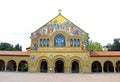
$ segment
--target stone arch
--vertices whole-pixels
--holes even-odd
[[[5,69],[5,64],[4,60],[0,60],[0,71],[4,71]]]
[[[69,38],[70,34],[64,31],[60,30],[59,31],[53,32],[51,35],[52,38],[53,36],[53,40],[56,36],[57,35],[63,35],[65,37],[66,41],[69,41],[66,36],[68,36]]]
[[[54,67],[55,66],[55,62],[60,59],[61,60],[64,62],[65,67],[66,67],[66,63],[68,63],[68,62],[65,56],[59,55],[55,55],[57,56],[54,56],[52,60],[53,66]]]
[[[18,67],[18,71],[21,72],[27,72],[28,70],[28,62],[25,60],[21,60],[19,63]]]
[[[48,72],[48,68],[50,64],[50,59],[48,57],[44,56],[37,58],[36,62],[35,63],[36,67],[37,65],[37,70],[40,72]],[[46,70],[44,70],[45,67]]]
[[[69,66],[71,70],[72,73],[73,71],[72,70],[72,66],[73,62],[76,62],[77,65],[77,62],[79,67],[76,67],[80,69],[78,70],[77,68],[76,72],[79,73],[77,72],[82,72],[83,63],[84,63],[82,59],[76,56],[73,57],[69,59],[71,60],[69,61],[69,63],[70,61]]]
[[[52,61],[54,70],[54,72],[60,73],[64,73],[66,69],[67,65],[66,67],[67,61],[67,60],[64,56],[58,55],[54,57]],[[60,66],[60,70],[58,69]],[[58,70],[60,71],[57,71]]]
[[[91,66],[91,71],[94,72],[102,72],[102,67],[100,62],[98,61],[94,61]]]
[[[114,72],[114,70],[113,63],[110,61],[106,61],[104,64],[104,69],[103,67],[104,71],[105,72]]]
[[[7,69],[5,70],[10,71],[16,71],[16,66],[17,68],[16,61],[12,60],[9,60],[7,64]]]
[[[120,72],[120,60],[116,62],[116,72]]]
[[[68,42],[69,42],[69,38],[67,37],[70,37],[70,34],[64,31],[60,30],[57,31],[52,33],[51,36],[52,37],[50,41],[52,41],[50,45],[53,46],[54,46],[54,39],[56,36],[57,35],[63,35],[65,38],[66,42]],[[66,43],[65,45],[66,46],[70,46]]]

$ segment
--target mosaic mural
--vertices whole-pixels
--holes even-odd
[[[77,35],[85,37],[87,37],[87,34],[81,30],[76,26],[72,23],[68,21],[61,23],[62,24],[57,23],[57,20],[56,20],[51,24],[49,23],[45,25],[39,30],[35,31],[37,32],[32,33],[31,37],[33,38],[37,38],[39,36],[48,36],[52,34],[54,32],[59,31],[61,31],[59,30],[64,31],[70,34],[71,35]]]
[[[53,33],[59,31],[63,31],[70,34],[72,36],[81,36],[83,38],[82,43],[87,49],[88,47],[88,34],[75,25],[71,22],[61,15],[59,15],[57,16],[46,24],[36,31],[31,34],[31,39],[34,41],[35,41],[39,38],[37,37],[44,36],[49,36]],[[34,50],[37,50],[38,48],[37,44],[39,43],[35,42],[34,43],[33,46],[34,44]]]

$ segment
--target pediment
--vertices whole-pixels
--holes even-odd
[[[49,36],[53,33],[58,31],[62,31],[66,32],[72,36],[77,36],[88,37],[88,33],[87,33],[78,27],[66,18],[64,17],[60,14],[51,20],[46,24],[31,34],[32,39],[33,38],[36,38],[40,36]]]

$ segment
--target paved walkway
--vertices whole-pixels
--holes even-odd
[[[11,72],[0,72],[0,82],[120,82],[120,73],[105,73],[97,74],[99,73],[91,74],[80,74],[82,73],[76,74],[72,74],[56,73],[21,73],[13,72],[15,73]]]

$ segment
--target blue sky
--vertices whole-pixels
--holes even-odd
[[[32,32],[39,28],[53,18],[58,15],[58,9],[61,9],[62,11],[62,15],[64,16],[82,29],[89,33],[90,39],[91,40],[99,42],[103,45],[105,45],[108,43],[112,43],[114,38],[119,38],[120,36],[120,30],[119,32],[120,24],[120,1],[118,0],[1,0],[0,3],[0,42],[6,42],[10,43],[14,45],[18,43],[23,46],[23,50],[30,46],[30,36]]]

